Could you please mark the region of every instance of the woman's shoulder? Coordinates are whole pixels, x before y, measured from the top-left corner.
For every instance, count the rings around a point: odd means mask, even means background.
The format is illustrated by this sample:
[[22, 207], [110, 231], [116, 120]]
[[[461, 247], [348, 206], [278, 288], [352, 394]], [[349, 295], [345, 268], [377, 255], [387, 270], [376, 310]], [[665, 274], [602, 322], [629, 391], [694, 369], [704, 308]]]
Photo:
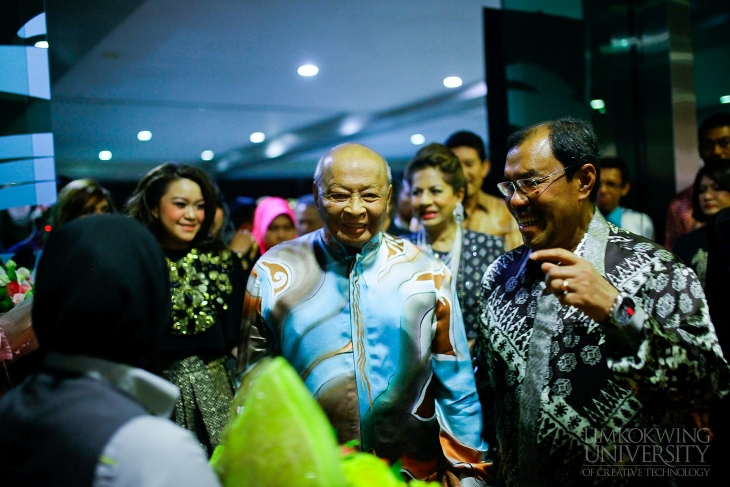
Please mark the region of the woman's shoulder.
[[504, 242], [504, 238], [484, 233], [466, 229], [463, 235], [463, 245], [475, 245], [483, 247], [488, 247], [500, 249], [503, 253], [505, 249]]

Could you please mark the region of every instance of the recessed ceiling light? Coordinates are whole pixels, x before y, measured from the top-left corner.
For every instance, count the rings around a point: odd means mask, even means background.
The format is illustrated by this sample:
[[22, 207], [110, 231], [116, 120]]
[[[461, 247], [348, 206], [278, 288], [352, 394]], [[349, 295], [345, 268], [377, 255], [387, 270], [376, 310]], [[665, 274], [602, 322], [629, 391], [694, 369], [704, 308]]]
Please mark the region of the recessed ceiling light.
[[102, 150], [104, 151], [99, 152], [98, 156], [100, 160], [105, 161], [111, 160], [112, 159], [112, 155], [111, 151], [106, 150]]
[[138, 140], [143, 141], [149, 141], [152, 137], [152, 133], [149, 131], [144, 130], [146, 131], [140, 131], [137, 135]]
[[730, 95], [720, 96], [720, 103], [725, 104], [730, 104]]
[[200, 156], [202, 161], [209, 161], [213, 159], [215, 155], [213, 151], [211, 150], [204, 150], [201, 154]]
[[306, 77], [309, 77], [314, 76], [319, 73], [318, 72], [319, 70], [317, 66], [309, 64], [307, 64], [299, 67], [297, 71], [299, 75]]
[[250, 141], [253, 143], [260, 143], [264, 141], [265, 139], [265, 134], [262, 132], [255, 132], [250, 135]]
[[444, 86], [448, 88], [456, 88], [461, 86], [463, 84], [461, 77], [451, 76], [446, 78], [443, 81]]
[[34, 44], [34, 47], [39, 48], [47, 49], [49, 48], [49, 44], [48, 42], [44, 40], [45, 41], [39, 41]]
[[411, 143], [415, 145], [421, 145], [426, 142], [425, 141], [425, 137], [421, 134], [413, 134], [410, 138]]

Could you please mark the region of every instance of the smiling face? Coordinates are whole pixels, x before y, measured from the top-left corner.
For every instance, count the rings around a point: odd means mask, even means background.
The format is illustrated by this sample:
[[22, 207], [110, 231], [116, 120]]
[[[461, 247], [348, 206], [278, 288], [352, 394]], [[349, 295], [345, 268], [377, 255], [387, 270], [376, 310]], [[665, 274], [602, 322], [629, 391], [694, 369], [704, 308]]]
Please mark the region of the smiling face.
[[[525, 195], [519, 189], [510, 197], [506, 197], [508, 207], [518, 223], [525, 245], [534, 250], [553, 248], [561, 248], [572, 250], [576, 247], [587, 227], [586, 217], [588, 210], [592, 215], [592, 204], [589, 200], [589, 194], [595, 182], [595, 172], [591, 173], [592, 164], [579, 169], [570, 181], [563, 171], [540, 183], [535, 193]], [[539, 127], [524, 142], [508, 152], [504, 175], [507, 180], [514, 181], [525, 178], [537, 179], [559, 171], [565, 166], [553, 156], [549, 140], [549, 130], [545, 127]]]
[[320, 215], [326, 228], [333, 237], [346, 246], [360, 248], [379, 232], [387, 216], [387, 207], [392, 189], [388, 182], [386, 163], [377, 153], [363, 146], [353, 144], [349, 144], [333, 150], [323, 161], [321, 189], [315, 188], [314, 193]]
[[163, 234], [161, 238], [161, 244], [163, 248], [174, 250], [184, 250], [188, 248], [198, 232], [205, 217], [205, 202], [199, 184], [189, 179], [177, 179], [170, 183], [157, 208], [152, 212], [154, 217], [158, 218], [163, 229]]
[[459, 192], [455, 192], [453, 187], [446, 182], [441, 171], [433, 167], [427, 167], [414, 173], [411, 177], [411, 205], [424, 228], [430, 235], [438, 235], [450, 227], [454, 222], [453, 213], [457, 203], [463, 200], [464, 192], [463, 187]]
[[489, 161], [482, 161], [477, 150], [472, 147], [464, 146], [459, 146], [451, 149], [453, 153], [457, 156], [462, 166], [467, 183], [467, 194], [477, 196], [481, 190], [483, 182], [489, 172], [490, 166]]
[[714, 215], [724, 209], [730, 207], [730, 192], [723, 189], [714, 181], [707, 176], [703, 176], [700, 182], [699, 189], [699, 201], [702, 212], [709, 217]]

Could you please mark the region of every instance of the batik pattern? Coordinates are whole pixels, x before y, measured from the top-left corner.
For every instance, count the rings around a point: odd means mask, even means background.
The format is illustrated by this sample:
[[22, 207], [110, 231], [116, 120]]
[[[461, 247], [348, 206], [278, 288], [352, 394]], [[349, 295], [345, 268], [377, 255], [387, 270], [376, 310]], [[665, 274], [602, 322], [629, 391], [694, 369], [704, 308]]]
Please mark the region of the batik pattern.
[[695, 274], [664, 248], [609, 224], [596, 212], [577, 255], [587, 260], [616, 288], [634, 297], [646, 317], [641, 332], [633, 333], [593, 321], [573, 306], [561, 306], [556, 297], [545, 291], [544, 275], [538, 263], [528, 260], [531, 251], [523, 246], [502, 256], [489, 268], [483, 280], [484, 300], [482, 327], [478, 338], [477, 381], [486, 414], [494, 407], [498, 453], [497, 485], [624, 485], [628, 479], [621, 477], [580, 475], [596, 447], [590, 432], [632, 428], [671, 427], [697, 428], [697, 414], [705, 412], [711, 396], [727, 391], [728, 367], [723, 358], [708, 312], [702, 288]]

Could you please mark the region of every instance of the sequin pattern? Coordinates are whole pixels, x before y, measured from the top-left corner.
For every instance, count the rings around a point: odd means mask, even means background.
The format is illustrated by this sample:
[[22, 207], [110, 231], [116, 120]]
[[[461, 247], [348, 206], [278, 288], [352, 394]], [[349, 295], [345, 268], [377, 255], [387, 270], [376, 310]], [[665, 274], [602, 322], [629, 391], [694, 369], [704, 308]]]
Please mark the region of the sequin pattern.
[[175, 335], [196, 335], [205, 331], [216, 323], [218, 314], [228, 309], [228, 299], [234, 291], [229, 276], [234, 264], [231, 251], [225, 250], [220, 252], [208, 253], [193, 249], [184, 257], [177, 261], [166, 260], [170, 271], [171, 291], [171, 333]]

